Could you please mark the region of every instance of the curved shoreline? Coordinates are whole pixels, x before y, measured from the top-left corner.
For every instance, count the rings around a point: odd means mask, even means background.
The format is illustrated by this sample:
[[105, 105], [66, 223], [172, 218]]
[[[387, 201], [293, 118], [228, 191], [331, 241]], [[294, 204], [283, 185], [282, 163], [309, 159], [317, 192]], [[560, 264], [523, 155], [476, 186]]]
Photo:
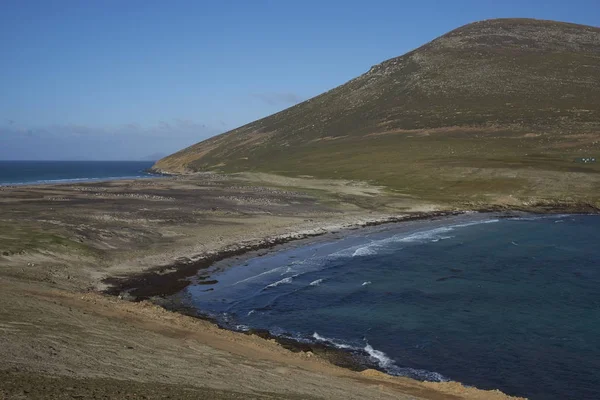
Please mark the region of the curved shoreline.
[[[326, 240], [327, 235], [336, 234], [343, 234], [363, 228], [410, 221], [434, 219], [465, 214], [469, 212], [484, 213], [496, 213], [496, 218], [507, 218], [535, 214], [539, 215], [558, 214], [597, 214], [593, 212], [574, 212], [570, 209], [562, 209], [543, 212], [534, 212], [523, 210], [497, 210], [460, 211], [442, 211], [415, 213], [407, 215], [367, 220], [359, 224], [344, 225], [328, 230], [305, 232], [299, 232], [267, 239], [254, 243], [242, 244], [228, 248], [223, 251], [178, 261], [169, 265], [157, 267], [135, 276], [116, 278], [108, 278], [103, 282], [112, 286], [104, 293], [127, 298], [134, 301], [149, 300], [167, 310], [208, 321], [222, 329], [232, 330], [221, 324], [215, 319], [190, 306], [183, 298], [173, 296], [192, 283], [190, 278], [218, 263], [233, 264], [240, 264], [240, 259], [257, 257], [272, 251], [281, 251], [282, 247], [291, 243], [307, 244], [319, 238]], [[236, 333], [257, 336], [263, 339], [276, 342], [281, 346], [293, 352], [310, 355], [314, 354], [334, 365], [354, 371], [361, 372], [369, 370], [376, 370], [393, 378], [398, 378], [390, 375], [380, 366], [369, 358], [366, 351], [340, 349], [332, 343], [315, 341], [311, 342], [300, 341], [289, 337], [275, 335], [266, 330], [258, 329], [250, 329], [246, 331], [231, 330]], [[209, 279], [210, 274], [204, 274], [202, 279]]]
[[600, 214], [600, 210], [577, 206], [572, 208], [554, 207], [549, 209], [531, 208], [520, 208], [506, 209], [499, 207], [493, 207], [475, 210], [417, 212], [407, 213], [403, 215], [369, 219], [356, 223], [329, 225], [314, 229], [299, 231], [257, 240], [250, 240], [215, 251], [208, 252], [189, 257], [181, 257], [171, 263], [147, 269], [143, 272], [121, 276], [110, 276], [103, 279], [102, 283], [108, 286], [102, 292], [109, 295], [125, 297], [133, 301], [144, 301], [156, 296], [164, 297], [176, 294], [192, 283], [189, 279], [197, 275], [199, 271], [208, 269], [217, 263], [241, 257], [246, 258], [263, 255], [265, 250], [269, 252], [274, 251], [284, 245], [312, 240], [335, 234], [342, 234], [359, 229], [403, 222], [434, 219], [471, 213], [497, 213], [499, 218], [508, 218], [524, 214], [542, 215], [563, 214], [574, 214], [591, 215]]
[[[2, 323], [12, 328], [2, 336], [6, 364], [25, 373], [15, 381], [17, 386], [29, 390], [36, 375], [69, 376], [80, 380], [83, 389], [97, 386], [106, 391], [113, 385], [92, 380], [98, 376], [132, 382], [142, 377], [155, 388], [173, 384], [197, 388], [237, 388], [248, 394], [258, 384], [281, 397], [288, 393], [311, 395], [317, 390], [320, 398], [357, 399], [379, 397], [381, 384], [389, 390], [382, 398], [508, 398], [497, 391], [480, 391], [454, 383], [429, 383], [388, 375], [371, 369], [357, 374], [356, 360], [330, 348], [298, 349], [299, 343], [275, 343], [276, 339], [265, 340], [256, 334], [248, 335], [220, 329], [214, 324], [184, 315], [186, 310], [168, 311], [173, 304], [160, 300], [162, 295], [179, 291], [199, 269], [204, 276], [248, 257], [316, 241], [334, 239], [358, 229], [388, 230], [377, 225], [463, 213], [467, 210], [510, 213], [508, 205], [489, 206], [482, 202], [436, 203], [386, 192], [383, 188], [355, 182], [258, 175], [198, 174], [178, 177], [69, 184], [30, 185], [17, 188], [0, 187], [6, 212], [1, 220], [6, 236], [0, 239], [2, 271], [0, 278]], [[598, 212], [594, 205], [572, 202], [536, 201], [510, 208], [517, 212], [560, 213]], [[330, 353], [341, 368], [313, 354]], [[66, 381], [56, 380], [56, 388], [65, 387]], [[102, 294], [111, 279], [116, 284]], [[296, 347], [295, 353], [285, 348]]]
[[177, 293], [192, 283], [189, 279], [195, 276], [199, 271], [208, 269], [216, 263], [241, 256], [250, 257], [263, 250], [271, 251], [279, 246], [294, 242], [296, 243], [346, 231], [395, 223], [436, 218], [464, 214], [464, 211], [436, 211], [407, 214], [402, 216], [390, 216], [382, 218], [368, 219], [360, 223], [348, 224], [330, 225], [320, 228], [290, 233], [260, 240], [253, 240], [227, 247], [219, 251], [181, 258], [172, 263], [148, 269], [142, 273], [119, 277], [107, 277], [102, 281], [109, 287], [102, 292], [111, 295], [125, 296], [134, 301], [147, 300], [156, 296], [169, 296]]

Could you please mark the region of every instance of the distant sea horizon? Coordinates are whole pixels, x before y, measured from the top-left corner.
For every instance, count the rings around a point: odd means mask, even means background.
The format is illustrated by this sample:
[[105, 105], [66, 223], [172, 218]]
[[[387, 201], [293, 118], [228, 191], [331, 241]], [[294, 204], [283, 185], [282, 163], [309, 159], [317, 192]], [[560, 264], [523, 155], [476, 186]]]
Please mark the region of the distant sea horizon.
[[52, 160], [0, 160], [0, 186], [15, 185], [42, 184], [95, 181], [129, 179], [158, 176], [147, 171], [153, 166], [154, 161], [100, 161], [66, 160], [62, 161]]

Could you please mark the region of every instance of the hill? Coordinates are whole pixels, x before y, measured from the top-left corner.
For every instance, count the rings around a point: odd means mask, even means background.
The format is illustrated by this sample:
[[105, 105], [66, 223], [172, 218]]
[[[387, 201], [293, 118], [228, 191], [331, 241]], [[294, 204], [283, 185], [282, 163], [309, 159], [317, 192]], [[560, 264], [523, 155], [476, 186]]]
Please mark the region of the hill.
[[217, 170], [228, 172], [257, 171], [289, 175], [305, 175], [366, 180], [385, 185], [400, 193], [421, 198], [454, 202], [510, 203], [514, 201], [586, 201], [597, 203], [600, 198], [600, 164], [582, 160], [600, 155], [600, 28], [550, 21], [522, 19], [499, 19], [473, 23], [454, 30], [409, 53], [374, 66], [366, 73], [330, 91], [273, 115], [204, 141], [158, 161], [154, 168], [170, 172]]

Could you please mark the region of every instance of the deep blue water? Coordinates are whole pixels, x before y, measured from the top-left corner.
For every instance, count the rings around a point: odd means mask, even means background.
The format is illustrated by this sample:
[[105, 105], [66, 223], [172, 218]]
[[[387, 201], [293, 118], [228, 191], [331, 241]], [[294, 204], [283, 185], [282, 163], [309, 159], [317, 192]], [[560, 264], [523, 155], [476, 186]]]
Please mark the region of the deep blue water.
[[144, 171], [152, 166], [154, 162], [142, 161], [0, 161], [0, 185], [17, 184], [30, 184], [64, 182], [75, 181], [119, 179], [145, 177], [152, 176]]
[[343, 348], [361, 350], [388, 373], [430, 380], [454, 380], [485, 389], [497, 388], [507, 393], [538, 399], [600, 399], [600, 216], [570, 215], [504, 219], [488, 215], [470, 215], [435, 221], [412, 222], [350, 235], [338, 240], [289, 249], [256, 258], [213, 274], [218, 284], [190, 286], [186, 290], [195, 305], [233, 329], [264, 328], [276, 334], [292, 336], [299, 340], [324, 341]]

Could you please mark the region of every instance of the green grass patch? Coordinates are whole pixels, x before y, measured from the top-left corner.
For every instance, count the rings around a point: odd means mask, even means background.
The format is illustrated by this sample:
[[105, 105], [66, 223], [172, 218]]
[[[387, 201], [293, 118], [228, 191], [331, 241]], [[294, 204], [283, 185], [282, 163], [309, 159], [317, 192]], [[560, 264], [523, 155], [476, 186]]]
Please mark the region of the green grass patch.
[[[298, 147], [292, 152], [284, 152], [271, 146], [256, 148], [248, 159], [231, 159], [229, 163], [219, 168], [225, 172], [249, 171], [266, 172], [290, 176], [310, 175], [319, 178], [330, 178], [360, 180], [387, 187], [391, 190], [425, 200], [451, 202], [481, 198], [488, 195], [551, 196], [562, 195], [569, 196], [590, 195], [585, 183], [571, 182], [568, 187], [553, 186], [551, 179], [565, 173], [580, 173], [597, 179], [600, 168], [599, 163], [586, 165], [575, 162], [576, 156], [590, 151], [543, 149], [548, 138], [503, 136], [462, 137], [456, 134], [450, 135], [412, 136], [404, 134], [365, 138], [356, 138], [342, 142], [325, 142], [313, 143]], [[540, 175], [547, 181], [540, 184]]]
[[39, 227], [35, 227], [27, 224], [21, 224], [13, 222], [0, 221], [0, 255], [6, 256], [43, 251], [66, 252], [74, 252], [85, 255], [94, 255], [97, 251], [75, 240], [70, 239], [58, 233], [52, 233], [44, 230]]

